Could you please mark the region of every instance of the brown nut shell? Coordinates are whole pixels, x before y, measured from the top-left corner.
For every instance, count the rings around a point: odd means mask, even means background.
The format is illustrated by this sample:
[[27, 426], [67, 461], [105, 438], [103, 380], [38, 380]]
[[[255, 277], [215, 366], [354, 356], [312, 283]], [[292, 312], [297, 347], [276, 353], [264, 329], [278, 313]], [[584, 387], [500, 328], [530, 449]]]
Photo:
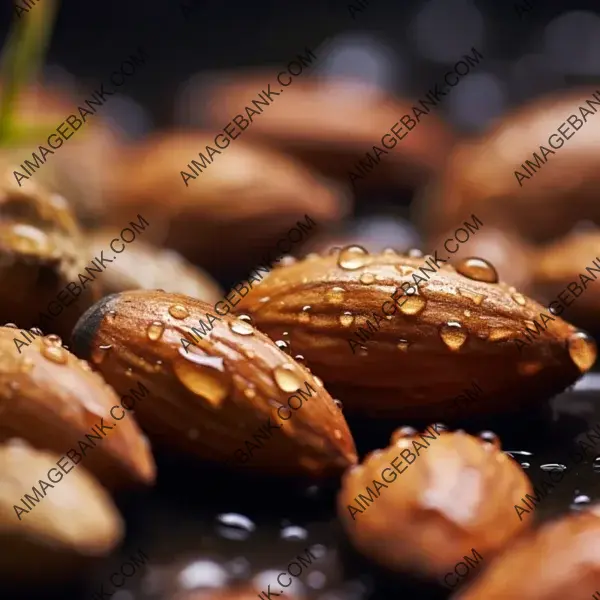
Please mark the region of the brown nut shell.
[[[78, 469], [85, 468], [92, 472], [106, 485], [122, 485], [134, 483], [150, 483], [154, 481], [155, 467], [147, 440], [140, 431], [134, 419], [121, 408], [119, 399], [112, 388], [96, 373], [92, 372], [88, 364], [80, 360], [63, 347], [58, 337], [52, 336], [34, 338], [26, 347], [15, 349], [14, 337], [20, 337], [20, 331], [11, 327], [0, 327], [0, 440], [16, 437], [23, 438], [36, 448], [48, 450], [63, 456], [72, 449], [82, 455]], [[117, 423], [110, 411], [114, 406], [116, 415], [125, 413]], [[99, 433], [97, 427], [105, 427]], [[130, 379], [130, 388], [135, 382]]]
[[[344, 248], [337, 256], [315, 256], [275, 269], [238, 304], [236, 311], [251, 315], [257, 327], [272, 338], [289, 340], [292, 354], [301, 354], [312, 371], [322, 379], [334, 397], [341, 399], [347, 411], [447, 420], [450, 402], [475, 380], [485, 382], [482, 399], [471, 407], [473, 414], [494, 413], [531, 405], [563, 389], [591, 367], [596, 357], [594, 341], [557, 316], [540, 317], [543, 307], [502, 283], [487, 283], [495, 278], [493, 266], [484, 263], [477, 269], [469, 262], [456, 266], [464, 275], [444, 263], [433, 274], [432, 259], [397, 255], [392, 251], [374, 255], [359, 247]], [[410, 295], [398, 296], [396, 311], [391, 296], [404, 283], [413, 286], [418, 284], [418, 294], [406, 287]], [[539, 333], [525, 337], [528, 322], [535, 331], [534, 318], [541, 326]]]
[[[436, 114], [430, 114], [410, 131], [398, 120], [404, 115], [412, 115], [412, 103], [406, 99], [397, 99], [374, 87], [368, 88], [356, 81], [341, 79], [335, 80], [304, 76], [285, 89], [285, 94], [256, 119], [246, 133], [250, 139], [265, 141], [293, 154], [326, 174], [349, 181], [349, 171], [355, 172], [357, 189], [370, 189], [393, 184], [415, 187], [441, 168], [454, 142], [454, 133]], [[258, 93], [273, 76], [272, 72], [263, 72], [224, 78], [224, 82], [213, 85], [208, 97], [208, 115], [215, 127], [223, 127], [239, 109]], [[387, 133], [387, 145], [397, 142], [374, 168], [377, 172], [365, 176], [357, 165], [359, 161], [367, 162], [366, 153], [373, 152], [373, 145], [383, 146], [381, 139]], [[396, 140], [390, 130], [394, 125], [401, 140]]]
[[[215, 133], [170, 133], [154, 137], [139, 145], [130, 148], [116, 163], [112, 175], [114, 206], [111, 222], [118, 227], [126, 214], [141, 212], [152, 224], [153, 241], [177, 250], [194, 262], [207, 267], [258, 260], [264, 256], [265, 240], [272, 240], [271, 246], [307, 215], [320, 226], [341, 218], [349, 208], [348, 194], [323, 183], [299, 161], [270, 149], [236, 140], [212, 158], [199, 175], [194, 175], [191, 160], [200, 161], [199, 152], [206, 154], [207, 145], [214, 146]], [[183, 170], [196, 178], [184, 181], [181, 174]], [[240, 256], [239, 247], [244, 247], [244, 257]]]
[[387, 448], [370, 453], [362, 465], [350, 469], [344, 476], [337, 504], [339, 518], [352, 543], [361, 553], [391, 570], [416, 573], [432, 578], [440, 578], [473, 549], [487, 562], [516, 535], [529, 525], [529, 519], [518, 519], [513, 506], [532, 488], [528, 478], [515, 462], [495, 446], [461, 431], [452, 433], [444, 431], [437, 425], [431, 425], [421, 434], [401, 436]]
[[[4, 579], [42, 577], [47, 581], [57, 576], [57, 571], [74, 565], [75, 558], [83, 556], [104, 556], [115, 548], [123, 536], [123, 522], [109, 495], [84, 468], [63, 473], [55, 466], [60, 460], [60, 455], [36, 450], [20, 440], [11, 440], [0, 446], [0, 553], [0, 572]], [[30, 512], [23, 508], [22, 497], [26, 494], [32, 494], [32, 484], [40, 490], [39, 478], [48, 483], [47, 473], [54, 468], [54, 477], [63, 476], [45, 490], [37, 504], [31, 499]], [[19, 506], [22, 510], [17, 513], [14, 506]]]
[[[61, 196], [50, 193], [33, 182], [26, 182], [21, 189], [15, 182], [11, 170], [5, 165], [0, 166], [0, 285], [5, 292], [0, 298], [0, 322], [18, 322], [22, 328], [40, 327], [47, 333], [56, 333], [64, 337], [68, 334], [79, 317], [99, 295], [98, 287], [92, 284], [81, 289], [77, 275], [85, 270], [88, 258], [84, 255], [81, 234], [67, 201]], [[79, 296], [73, 297], [64, 288], [73, 281], [80, 287]], [[57, 295], [62, 292], [64, 298], [62, 303], [57, 300]]]
[[[318, 476], [337, 474], [356, 461], [354, 442], [343, 416], [319, 381], [266, 337], [245, 321], [228, 316], [218, 316], [210, 305], [186, 296], [158, 291], [132, 291], [106, 297], [82, 316], [73, 333], [74, 349], [81, 356], [92, 355], [93, 364], [118, 391], [127, 390], [133, 378], [148, 387], [151, 397], [136, 405], [136, 415], [153, 440], [167, 447], [176, 448], [213, 461], [233, 461], [236, 450], [251, 454], [242, 462], [244, 467], [286, 474], [307, 474]], [[258, 446], [254, 434], [267, 423], [271, 423], [268, 439]], [[110, 348], [100, 359], [94, 349], [100, 346]], [[287, 406], [289, 398], [296, 395], [292, 405], [299, 408], [293, 412]], [[297, 393], [299, 389], [310, 395], [310, 399]], [[255, 447], [246, 445], [248, 439]]]
[[456, 600], [503, 600], [511, 598], [522, 600], [563, 600], [567, 598], [591, 598], [600, 588], [600, 555], [597, 550], [600, 539], [600, 515], [597, 507], [577, 514], [572, 514], [542, 526], [538, 531], [525, 537], [509, 548], [493, 562], [482, 576], [452, 598]]
[[[127, 245], [114, 263], [102, 275], [102, 287], [105, 294], [109, 294], [138, 289], [163, 289], [168, 292], [185, 294], [213, 304], [222, 298], [223, 293], [219, 286], [208, 274], [198, 267], [190, 263], [175, 251], [162, 249], [135, 239], [135, 244]], [[88, 244], [89, 253], [94, 256], [107, 249], [112, 241], [116, 239], [115, 248], [120, 248], [124, 245], [119, 239], [119, 230], [103, 230], [92, 235]]]

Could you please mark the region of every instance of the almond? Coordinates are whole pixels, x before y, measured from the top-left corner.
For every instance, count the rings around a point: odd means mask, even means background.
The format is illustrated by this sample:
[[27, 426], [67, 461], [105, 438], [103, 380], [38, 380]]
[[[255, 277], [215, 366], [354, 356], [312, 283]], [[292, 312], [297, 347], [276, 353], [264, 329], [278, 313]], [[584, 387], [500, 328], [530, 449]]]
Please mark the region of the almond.
[[508, 598], [518, 598], [522, 600], [563, 600], [567, 598], [596, 598], [600, 593], [600, 556], [598, 552], [598, 545], [600, 538], [600, 512], [597, 506], [592, 509], [567, 516], [543, 526], [533, 534], [527, 536], [509, 548], [491, 564], [489, 568], [464, 591], [453, 597], [457, 600], [504, 600]]
[[[83, 361], [77, 358], [62, 346], [60, 338], [54, 335], [33, 339], [28, 346], [17, 352], [13, 338], [20, 333], [12, 327], [0, 327], [0, 439], [20, 436], [39, 449], [49, 450], [63, 456], [70, 452], [69, 460], [90, 470], [106, 485], [124, 484], [131, 481], [149, 483], [154, 480], [155, 466], [147, 441], [138, 428], [133, 418], [121, 409], [119, 399], [109, 385]], [[125, 414], [117, 423], [111, 411], [114, 406], [116, 415]]]
[[[79, 317], [99, 295], [99, 289], [92, 285], [81, 290], [77, 276], [81, 272], [85, 273], [86, 260], [81, 252], [83, 246], [81, 234], [66, 200], [57, 194], [51, 194], [34, 182], [27, 182], [22, 189], [15, 183], [11, 170], [5, 165], [0, 165], [0, 283], [5, 291], [0, 298], [0, 313], [19, 323], [23, 328], [40, 327], [48, 333], [56, 333], [64, 336], [68, 334]], [[73, 297], [65, 288], [74, 282], [79, 286], [79, 296]]]
[[[221, 298], [223, 294], [217, 283], [205, 272], [198, 267], [190, 263], [173, 250], [167, 250], [136, 240], [135, 244], [130, 245], [104, 273], [102, 279], [102, 290], [107, 294], [136, 289], [162, 289], [166, 291], [185, 294], [213, 304]], [[90, 256], [99, 255], [102, 250], [106, 250], [113, 239], [118, 238], [118, 230], [102, 230], [91, 236], [88, 246]]]
[[[0, 447], [0, 548], [0, 572], [4, 578], [39, 579], [42, 575], [46, 581], [56, 575], [56, 570], [72, 563], [75, 556], [102, 556], [114, 549], [123, 536], [123, 523], [118, 512], [107, 493], [83, 468], [64, 474], [65, 481], [60, 480], [50, 489], [46, 489], [46, 496], [27, 514], [22, 514], [17, 518], [14, 505], [18, 505], [25, 494], [32, 492], [32, 483], [36, 484], [39, 478], [47, 479], [46, 474], [53, 469], [60, 473], [56, 466], [60, 456], [31, 448], [23, 441], [14, 439]], [[70, 579], [74, 575], [70, 569]]]
[[[81, 356], [91, 356], [93, 364], [116, 390], [124, 392], [136, 378], [150, 390], [151, 397], [136, 407], [136, 416], [155, 442], [217, 461], [233, 460], [234, 455], [247, 467], [283, 473], [303, 472], [318, 475], [337, 473], [357, 461], [354, 444], [344, 418], [318, 380], [244, 320], [216, 314], [210, 305], [186, 296], [158, 291], [132, 291], [106, 297], [82, 316], [73, 333], [74, 349]], [[98, 354], [98, 347], [108, 349]]]
[[370, 453], [362, 465], [352, 468], [344, 475], [337, 505], [339, 517], [350, 540], [359, 551], [376, 562], [394, 571], [413, 572], [436, 579], [445, 575], [465, 553], [470, 555], [473, 548], [487, 562], [513, 537], [529, 525], [530, 519], [517, 520], [513, 505], [532, 489], [528, 478], [515, 462], [501, 451], [497, 440], [492, 444], [459, 431], [454, 433], [447, 432], [438, 424], [429, 426], [420, 436], [411, 428], [400, 429], [394, 435], [388, 448]]
[[[527, 406], [565, 388], [593, 364], [597, 352], [592, 340], [555, 315], [539, 316], [546, 309], [500, 282], [492, 265], [478, 259], [467, 259], [456, 265], [440, 264], [441, 257], [400, 256], [391, 251], [373, 255], [358, 246], [342, 249], [336, 256], [315, 256], [275, 269], [241, 301], [236, 310], [251, 316], [257, 327], [273, 339], [289, 342], [293, 355], [300, 354], [333, 395], [342, 400], [347, 410], [424, 418], [446, 419], [449, 402], [474, 380], [485, 382], [482, 400], [473, 406], [473, 413], [487, 413]], [[536, 335], [526, 333], [530, 324]], [[540, 324], [541, 331], [535, 329], [534, 320]]]

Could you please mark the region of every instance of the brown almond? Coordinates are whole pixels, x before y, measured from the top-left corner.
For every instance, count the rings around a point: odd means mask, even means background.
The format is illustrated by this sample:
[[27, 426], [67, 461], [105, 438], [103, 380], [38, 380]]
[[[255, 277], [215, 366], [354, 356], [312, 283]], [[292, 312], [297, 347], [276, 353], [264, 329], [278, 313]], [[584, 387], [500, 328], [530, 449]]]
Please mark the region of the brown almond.
[[[596, 356], [595, 343], [559, 317], [546, 313], [545, 308], [500, 282], [492, 265], [478, 259], [467, 259], [455, 266], [434, 262], [437, 258], [402, 256], [390, 251], [371, 255], [362, 247], [349, 247], [332, 256], [315, 256], [275, 269], [243, 298], [235, 310], [252, 316], [257, 327], [275, 340], [288, 341], [293, 355], [301, 354], [312, 371], [324, 381], [329, 391], [352, 411], [447, 420], [451, 401], [474, 381], [484, 382], [482, 400], [471, 407], [473, 413], [492, 413], [529, 405], [565, 388], [592, 366]], [[527, 333], [526, 328], [533, 327], [535, 335]]]
[[[81, 234], [67, 201], [61, 196], [49, 192], [34, 181], [26, 182], [21, 189], [14, 180], [12, 169], [0, 164], [0, 283], [4, 292], [0, 297], [0, 314], [26, 328], [39, 327], [47, 333], [56, 333], [63, 336], [68, 335], [77, 319], [99, 296], [98, 286], [91, 285], [80, 289], [78, 274], [84, 272], [88, 259], [84, 254]], [[65, 287], [74, 281], [79, 289], [79, 295], [68, 292]], [[62, 293], [61, 303], [56, 297]]]
[[[34, 578], [43, 577], [46, 581], [56, 576], [58, 570], [72, 564], [77, 556], [104, 556], [115, 548], [123, 536], [123, 522], [109, 495], [85, 469], [68, 469], [68, 464], [62, 463], [69, 472], [63, 473], [57, 466], [61, 455], [35, 450], [21, 440], [14, 439], [0, 446], [0, 549], [0, 572], [4, 581], [8, 578]], [[32, 495], [32, 485], [40, 489], [39, 479], [49, 482], [48, 471], [53, 471], [54, 483], [44, 489], [37, 505], [32, 498], [33, 509], [16, 511], [15, 506], [23, 507], [22, 498], [26, 494]]]
[[344, 475], [337, 503], [338, 515], [346, 532], [354, 546], [364, 555], [391, 570], [417, 574], [436, 579], [443, 577], [466, 553], [470, 556], [473, 548], [488, 563], [513, 537], [530, 525], [530, 518], [518, 519], [513, 505], [531, 490], [531, 484], [519, 466], [496, 445], [471, 436], [462, 431], [449, 433], [436, 423], [419, 435], [411, 428], [404, 428], [394, 434], [389, 447], [370, 453], [362, 465], [352, 468]]
[[462, 592], [452, 597], [457, 600], [503, 600], [511, 598], [522, 600], [563, 600], [569, 598], [596, 598], [600, 587], [600, 555], [597, 550], [600, 539], [600, 512], [597, 507], [577, 514], [572, 514], [547, 524], [509, 548], [490, 565], [486, 571]]
[[[217, 283], [205, 272], [185, 259], [175, 251], [162, 249], [150, 244], [135, 240], [135, 244], [128, 245], [115, 262], [103, 273], [101, 284], [105, 294], [117, 293], [128, 290], [141, 289], [163, 289], [168, 292], [180, 293], [194, 297], [213, 304], [222, 298], [223, 294]], [[90, 255], [95, 256], [108, 248], [112, 240], [119, 239], [119, 230], [103, 230], [91, 235], [88, 245]], [[122, 242], [115, 244], [118, 249]]]
[[[303, 367], [279, 349], [274, 342], [254, 329], [247, 321], [215, 314], [210, 305], [186, 296], [158, 291], [132, 291], [106, 297], [82, 316], [73, 333], [74, 350], [81, 356], [92, 356], [93, 364], [118, 391], [125, 391], [136, 378], [149, 389], [151, 397], [136, 405], [136, 416], [154, 441], [216, 461], [240, 459], [245, 467], [292, 474], [302, 472], [315, 475], [339, 473], [356, 461], [354, 443], [344, 418], [320, 382]], [[95, 349], [100, 347], [109, 348], [101, 357]]]
[[[132, 415], [125, 413], [114, 390], [84, 362], [69, 352], [55, 335], [32, 339], [27, 347], [16, 349], [14, 339], [21, 332], [11, 327], [0, 327], [0, 440], [19, 436], [37, 448], [51, 451], [63, 456], [72, 450], [80, 455], [79, 461], [74, 453], [74, 460], [68, 459], [91, 471], [106, 485], [120, 485], [132, 482], [150, 483], [154, 481], [155, 467], [147, 440], [140, 431]], [[123, 415], [117, 424], [111, 411], [114, 406], [116, 416]], [[136, 382], [130, 380], [130, 387]]]

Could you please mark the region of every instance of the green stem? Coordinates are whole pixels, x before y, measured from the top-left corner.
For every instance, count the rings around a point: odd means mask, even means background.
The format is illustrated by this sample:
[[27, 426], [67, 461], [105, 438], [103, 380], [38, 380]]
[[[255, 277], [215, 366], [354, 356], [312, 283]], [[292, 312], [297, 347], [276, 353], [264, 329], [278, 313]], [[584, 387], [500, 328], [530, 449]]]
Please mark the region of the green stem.
[[42, 66], [50, 39], [56, 15], [59, 0], [44, 0], [16, 18], [0, 57], [0, 79], [2, 87], [0, 93], [0, 145], [6, 145], [15, 138], [11, 133], [15, 126], [14, 115], [16, 102], [23, 88], [29, 84], [38, 74]]

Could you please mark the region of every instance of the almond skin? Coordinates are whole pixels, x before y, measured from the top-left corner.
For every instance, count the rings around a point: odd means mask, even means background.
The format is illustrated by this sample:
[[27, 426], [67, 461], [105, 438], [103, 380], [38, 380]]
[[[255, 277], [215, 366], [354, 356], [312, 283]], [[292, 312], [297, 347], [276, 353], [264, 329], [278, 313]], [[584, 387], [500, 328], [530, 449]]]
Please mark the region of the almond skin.
[[[555, 315], [529, 344], [523, 334], [528, 320], [541, 319], [542, 305], [519, 295], [504, 283], [488, 283], [479, 279], [494, 279], [494, 269], [489, 265], [484, 274], [466, 264], [456, 266], [470, 276], [461, 275], [453, 266], [442, 263], [434, 274], [424, 258], [400, 256], [391, 251], [376, 255], [356, 246], [331, 256], [311, 256], [301, 261], [275, 269], [241, 301], [236, 310], [251, 316], [257, 327], [273, 339], [289, 341], [293, 355], [301, 354], [312, 371], [322, 379], [331, 393], [343, 401], [345, 409], [355, 412], [447, 420], [450, 401], [474, 380], [485, 381], [482, 399], [472, 409], [474, 414], [508, 411], [544, 398], [565, 388], [590, 367], [596, 356], [595, 344], [577, 333], [575, 328]], [[398, 307], [390, 297], [403, 282], [413, 287], [415, 270], [420, 277], [418, 295], [406, 285], [411, 296], [398, 296]], [[356, 333], [361, 326], [371, 338], [363, 344]], [[367, 318], [373, 322], [372, 332], [368, 331]], [[425, 274], [418, 269], [424, 266], [430, 270]]]
[[597, 550], [600, 537], [600, 516], [597, 507], [581, 513], [569, 515], [546, 525], [508, 549], [491, 564], [489, 568], [463, 592], [452, 597], [456, 600], [504, 600], [508, 598], [518, 598], [522, 600], [563, 600], [567, 598], [591, 598], [600, 588], [600, 555]]
[[[344, 475], [337, 505], [339, 518], [353, 545], [362, 553], [376, 562], [394, 571], [413, 572], [436, 579], [444, 576], [466, 554], [471, 555], [472, 547], [488, 562], [510, 539], [529, 526], [530, 519], [518, 520], [514, 507], [531, 488], [528, 478], [515, 462], [494, 445], [460, 431], [452, 433], [432, 424], [420, 435], [409, 428], [395, 432], [390, 447], [370, 453], [361, 466], [352, 468]], [[374, 479], [386, 487], [376, 486]], [[396, 468], [390, 466], [393, 460]]]
[[[244, 461], [245, 467], [286, 474], [303, 473], [318, 476], [338, 473], [356, 462], [354, 443], [344, 418], [325, 389], [309, 372], [279, 349], [274, 342], [254, 329], [246, 322], [230, 316], [218, 316], [210, 305], [186, 296], [158, 291], [132, 291], [106, 297], [82, 316], [73, 333], [74, 350], [81, 356], [96, 356], [95, 367], [117, 391], [130, 388], [132, 378], [141, 381], [150, 391], [151, 397], [136, 406], [136, 416], [155, 442], [217, 461], [231, 461], [235, 451], [241, 448], [253, 455]], [[299, 388], [308, 391], [307, 384], [315, 391], [283, 422], [277, 412]], [[272, 424], [263, 449], [249, 448], [246, 443], [267, 421]], [[110, 346], [110, 350], [100, 357], [92, 349]], [[289, 414], [282, 410], [283, 420]]]
[[[16, 515], [14, 507], [26, 493], [32, 494], [32, 485], [38, 485], [37, 477], [47, 479], [46, 475], [60, 459], [60, 455], [33, 449], [21, 440], [14, 439], [0, 446], [0, 548], [0, 574], [5, 578], [30, 578], [39, 573], [44, 579], [55, 577], [58, 569], [67, 567], [78, 556], [104, 556], [115, 548], [123, 536], [123, 522], [109, 495], [95, 479], [83, 469], [75, 469], [63, 474], [63, 478], [46, 491], [45, 497], [27, 514], [21, 514], [21, 521]], [[72, 568], [68, 576], [73, 577]]]
[[[113, 406], [120, 407], [120, 400], [110, 386], [84, 362], [65, 349], [57, 336], [38, 337], [18, 352], [12, 339], [20, 332], [12, 327], [0, 327], [0, 440], [12, 437], [21, 437], [37, 448], [51, 451], [61, 456], [72, 449], [81, 453], [80, 440], [89, 445], [77, 468], [85, 468], [91, 471], [106, 485], [112, 486], [136, 483], [150, 483], [154, 481], [155, 467], [148, 443], [131, 415], [126, 414], [117, 424], [110, 412]], [[92, 428], [104, 425], [103, 437]], [[86, 439], [86, 434], [97, 437]], [[120, 415], [120, 408], [115, 412]]]

